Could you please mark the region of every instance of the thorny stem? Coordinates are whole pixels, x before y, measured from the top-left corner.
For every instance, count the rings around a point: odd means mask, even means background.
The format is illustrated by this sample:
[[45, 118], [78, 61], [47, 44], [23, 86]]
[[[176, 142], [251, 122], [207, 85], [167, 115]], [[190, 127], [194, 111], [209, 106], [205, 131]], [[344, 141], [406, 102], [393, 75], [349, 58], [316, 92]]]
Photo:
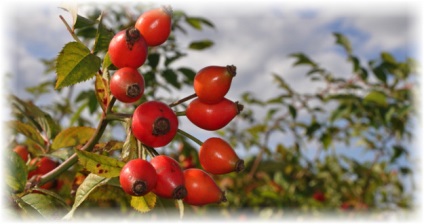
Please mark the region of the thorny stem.
[[82, 42], [74, 32], [70, 26], [68, 24], [65, 19], [64, 19], [62, 15], [59, 16], [62, 21], [66, 27], [67, 29], [74, 39], [76, 41], [80, 43], [82, 43]]
[[174, 102], [168, 105], [169, 107], [173, 107], [185, 102], [194, 98], [198, 96], [196, 95], [198, 94], [194, 93], [190, 95]]
[[183, 136], [188, 138], [196, 143], [200, 146], [202, 146], [203, 142], [198, 139], [192, 135], [180, 129], [178, 129], [177, 133]]
[[[106, 119], [108, 113], [111, 113], [114, 102], [115, 104], [116, 98], [112, 97], [108, 105], [105, 113], [102, 117], [96, 130], [94, 134], [91, 138], [80, 150], [83, 151], [91, 151], [98, 142], [102, 136], [109, 122], [110, 121]], [[41, 186], [46, 183], [52, 180], [68, 169], [78, 161], [78, 157], [76, 153], [74, 153], [74, 154], [53, 170], [46, 174], [42, 176], [36, 184], [37, 186]]]

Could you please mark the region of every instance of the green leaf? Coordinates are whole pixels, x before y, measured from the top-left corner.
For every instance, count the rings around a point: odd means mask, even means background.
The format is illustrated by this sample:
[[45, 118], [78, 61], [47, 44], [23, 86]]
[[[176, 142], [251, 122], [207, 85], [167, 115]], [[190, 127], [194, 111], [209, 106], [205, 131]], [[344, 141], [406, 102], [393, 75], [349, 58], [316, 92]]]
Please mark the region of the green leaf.
[[115, 35], [113, 31], [107, 28], [103, 23], [104, 14], [101, 14], [95, 39], [94, 48], [94, 52], [96, 52], [107, 51], [108, 49], [109, 44], [114, 35]]
[[92, 173], [93, 173], [100, 176], [109, 178], [119, 176], [121, 170], [125, 163], [111, 157], [106, 156], [97, 154], [95, 153], [85, 151], [77, 150], [76, 152], [78, 156], [79, 163], [86, 169]]
[[67, 129], [66, 129], [59, 133], [53, 141], [51, 148], [55, 150], [58, 149], [67, 147], [71, 147], [84, 144], [90, 139], [95, 132], [95, 129], [90, 127], [71, 127]]
[[178, 77], [174, 70], [170, 69], [166, 69], [162, 74], [162, 75], [168, 83], [175, 87], [175, 88], [180, 89], [181, 87], [181, 85], [179, 81], [178, 82]]
[[207, 48], [212, 47], [214, 43], [210, 40], [206, 39], [205, 40], [195, 41], [190, 43], [189, 45], [189, 49], [198, 50], [203, 50]]
[[66, 215], [63, 219], [68, 219], [72, 218], [75, 211], [85, 200], [90, 194], [93, 191], [98, 187], [105, 185], [110, 179], [93, 174], [89, 174], [84, 180], [84, 181], [78, 188], [76, 194], [74, 203], [71, 210]]
[[154, 193], [150, 192], [149, 193], [143, 196], [133, 196], [131, 199], [131, 206], [136, 210], [142, 213], [148, 212], [149, 211], [155, 207], [156, 201], [156, 196]]
[[149, 53], [148, 55], [147, 62], [149, 66], [153, 69], [156, 69], [157, 65], [158, 66], [160, 58], [160, 54], [156, 53]]
[[189, 84], [192, 83], [196, 74], [196, 72], [191, 69], [187, 67], [182, 67], [178, 68], [178, 71], [184, 75], [189, 82], [188, 82]]
[[214, 28], [214, 25], [208, 20], [204, 18], [200, 17], [186, 17], [185, 20], [190, 26], [198, 30], [202, 30], [202, 24], [206, 25], [212, 28]]
[[372, 69], [373, 73], [374, 73], [375, 77], [384, 83], [387, 83], [387, 76], [384, 66], [384, 64], [382, 64]]
[[320, 140], [324, 148], [324, 149], [328, 149], [331, 144], [332, 140], [332, 135], [330, 133], [326, 132], [325, 133], [321, 135]]
[[393, 154], [390, 160], [392, 163], [397, 160], [401, 155], [402, 157], [402, 154], [408, 154], [408, 152], [403, 146], [399, 145], [394, 145], [393, 148]]
[[50, 196], [42, 194], [36, 193], [32, 193], [30, 194], [24, 195], [21, 199], [25, 203], [33, 208], [44, 217], [47, 218], [60, 218], [62, 215], [62, 211], [64, 211], [57, 208], [63, 208], [64, 206], [60, 203], [58, 203], [56, 199]]
[[336, 39], [336, 43], [342, 46], [349, 55], [353, 54], [352, 53], [352, 48], [350, 42], [348, 38], [342, 34], [338, 33], [333, 33]]
[[297, 59], [296, 60], [293, 64], [293, 66], [300, 65], [309, 65], [313, 67], [317, 67], [317, 64], [311, 60], [308, 56], [302, 53], [294, 53], [288, 56], [292, 57]]
[[40, 132], [45, 132], [48, 138], [54, 138], [60, 130], [60, 127], [56, 121], [48, 114], [43, 111], [31, 102], [26, 102], [17, 97], [13, 95], [10, 97], [11, 105], [13, 106], [14, 112], [27, 118], [29, 122], [35, 126]]
[[73, 21], [72, 27], [75, 29], [82, 28], [94, 25], [95, 23], [95, 22], [91, 20], [81, 16], [77, 14], [78, 9], [76, 5], [73, 5], [69, 4], [67, 5], [62, 5], [61, 8], [66, 11], [67, 11], [71, 14]]
[[288, 108], [291, 115], [293, 119], [296, 119], [297, 115], [297, 111], [296, 108], [291, 105], [289, 105]]
[[105, 76], [105, 74], [109, 74], [108, 69], [113, 70], [117, 70], [117, 67], [113, 65], [112, 61], [111, 63], [109, 52], [108, 54], [108, 51], [104, 57], [102, 64], [103, 77], [108, 80], [110, 79], [109, 75]]
[[364, 97], [364, 101], [366, 102], [370, 102], [375, 103], [381, 106], [387, 106], [387, 99], [385, 94], [381, 92], [377, 91], [372, 91]]
[[6, 184], [11, 188], [14, 193], [19, 193], [23, 191], [24, 191], [27, 180], [27, 173], [28, 173], [26, 164], [22, 159], [17, 153], [11, 152], [12, 153], [8, 153], [8, 157], [6, 171], [5, 176]]
[[57, 60], [56, 67], [57, 81], [55, 87], [57, 89], [68, 86], [73, 85], [80, 82], [85, 81], [93, 77], [97, 73], [100, 68], [101, 64], [101, 59], [91, 53], [89, 49], [82, 44], [77, 42], [71, 42], [66, 44], [59, 54]]
[[5, 124], [7, 124], [7, 126], [19, 133], [22, 134], [42, 147], [44, 146], [44, 141], [42, 137], [38, 131], [32, 126], [21, 122], [19, 121], [9, 121]]
[[396, 65], [397, 64], [396, 60], [390, 53], [386, 52], [382, 52], [381, 55], [381, 57], [383, 60], [385, 62], [392, 65]]

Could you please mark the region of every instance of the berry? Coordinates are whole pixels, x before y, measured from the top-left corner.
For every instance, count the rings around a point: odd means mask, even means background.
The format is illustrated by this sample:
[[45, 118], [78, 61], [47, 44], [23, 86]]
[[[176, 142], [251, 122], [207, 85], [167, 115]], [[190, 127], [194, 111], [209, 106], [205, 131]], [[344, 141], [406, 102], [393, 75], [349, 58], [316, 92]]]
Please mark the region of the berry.
[[135, 28], [138, 29], [145, 39], [148, 46], [157, 46], [165, 42], [168, 38], [170, 34], [171, 30], [171, 25], [172, 9], [169, 7], [162, 7], [147, 11], [140, 15], [135, 24]]
[[164, 155], [154, 156], [150, 162], [155, 169], [158, 177], [156, 186], [153, 190], [154, 193], [160, 197], [177, 199], [181, 199], [185, 197], [187, 193], [186, 189], [184, 186], [184, 176], [183, 171], [176, 160], [168, 156]]
[[157, 101], [148, 101], [138, 106], [135, 110], [133, 114], [132, 123], [132, 131], [135, 137], [140, 141], [146, 145], [152, 147], [161, 147], [167, 145], [174, 137], [177, 131], [178, 127], [178, 120], [176, 115], [169, 106], [161, 102]]
[[114, 36], [110, 42], [108, 50], [111, 62], [118, 68], [129, 67], [137, 69], [139, 67], [144, 63], [147, 57], [148, 51], [148, 47], [146, 42], [144, 38], [137, 29], [133, 28], [128, 28], [130, 29], [120, 31]]
[[126, 103], [132, 103], [140, 99], [144, 92], [144, 79], [142, 75], [136, 69], [128, 67], [124, 67], [116, 71], [111, 78], [110, 83], [110, 90], [113, 96], [120, 101]]
[[150, 192], [156, 185], [157, 180], [157, 176], [155, 168], [147, 161], [142, 159], [133, 159], [128, 162], [121, 170], [119, 179], [122, 189], [128, 194], [134, 196], [142, 196]]
[[[29, 166], [31, 170], [28, 173], [28, 179], [30, 179], [34, 176], [41, 176], [48, 173], [54, 169], [58, 166], [58, 163], [52, 160], [48, 157], [44, 157], [40, 158], [34, 158], [29, 162]], [[49, 189], [54, 185], [54, 181], [50, 181], [39, 187], [45, 189]]]
[[216, 183], [210, 175], [204, 171], [200, 169], [194, 168], [184, 170], [185, 186], [187, 190], [187, 196], [182, 200], [186, 203], [192, 205], [197, 205], [197, 206], [215, 203], [225, 202], [227, 200], [223, 191], [218, 187]]
[[186, 115], [189, 120], [194, 124], [202, 129], [212, 131], [220, 129], [226, 126], [242, 109], [242, 105], [238, 104], [237, 102], [233, 102], [225, 98], [216, 104], [208, 104], [204, 103], [198, 98], [191, 101], [186, 110]]
[[239, 172], [244, 169], [244, 161], [239, 158], [232, 147], [226, 142], [220, 138], [213, 137], [206, 140], [201, 146], [199, 152], [199, 157], [200, 163], [204, 170], [212, 174], [224, 174], [229, 173], [234, 171]]
[[194, 90], [199, 99], [204, 103], [211, 104], [215, 104], [221, 101], [226, 95], [230, 88], [233, 77], [236, 75], [236, 67], [232, 65], [226, 66], [211, 66], [205, 67], [199, 71], [195, 76], [193, 84]]

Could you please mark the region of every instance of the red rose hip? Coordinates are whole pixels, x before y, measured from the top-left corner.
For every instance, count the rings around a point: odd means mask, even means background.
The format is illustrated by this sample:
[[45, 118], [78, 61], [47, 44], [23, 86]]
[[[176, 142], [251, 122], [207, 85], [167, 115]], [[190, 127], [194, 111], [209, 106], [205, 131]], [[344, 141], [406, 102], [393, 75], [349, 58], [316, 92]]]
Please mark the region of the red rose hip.
[[138, 106], [134, 111], [131, 125], [133, 134], [137, 139], [146, 145], [152, 147], [161, 147], [167, 145], [174, 137], [177, 131], [178, 127], [178, 119], [176, 115], [172, 109], [167, 105], [161, 102], [157, 101], [148, 101]]
[[150, 192], [156, 185], [157, 180], [157, 176], [155, 168], [147, 161], [142, 159], [133, 159], [128, 162], [121, 170], [119, 179], [122, 189], [128, 194], [134, 196], [142, 196]]
[[184, 198], [188, 194], [184, 185], [184, 176], [183, 171], [178, 162], [172, 158], [168, 156], [164, 155], [154, 156], [150, 162], [155, 169], [158, 177], [156, 186], [152, 192], [161, 197], [167, 198], [180, 199]]

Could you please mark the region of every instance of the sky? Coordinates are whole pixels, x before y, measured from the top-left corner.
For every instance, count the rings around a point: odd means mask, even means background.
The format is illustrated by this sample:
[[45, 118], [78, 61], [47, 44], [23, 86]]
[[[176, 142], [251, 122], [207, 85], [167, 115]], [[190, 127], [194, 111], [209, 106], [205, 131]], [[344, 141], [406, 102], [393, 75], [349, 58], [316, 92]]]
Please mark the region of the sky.
[[[350, 39], [355, 54], [361, 58], [369, 59], [376, 58], [382, 50], [390, 52], [400, 61], [408, 57], [420, 58], [422, 24], [419, 15], [421, 5], [413, 1], [367, 1], [367, 5], [360, 2], [340, 4], [336, 1], [300, 1], [290, 2], [266, 0], [262, 1], [216, 1], [199, 4], [194, 1], [180, 1], [176, 2], [162, 0], [142, 2], [158, 6], [163, 5], [170, 5], [175, 9], [184, 10], [188, 15], [205, 17], [215, 24], [215, 29], [206, 28], [202, 31], [190, 30], [187, 36], [177, 32], [180, 46], [188, 46], [190, 41], [208, 38], [214, 41], [214, 47], [204, 51], [195, 51], [187, 49], [188, 56], [176, 62], [175, 66], [187, 66], [197, 70], [209, 65], [227, 65], [232, 64], [237, 66], [237, 75], [234, 79], [227, 98], [237, 101], [245, 91], [254, 92], [259, 99], [269, 99], [277, 92], [277, 87], [273, 83], [272, 73], [280, 74], [297, 90], [306, 92], [315, 90], [311, 85], [305, 83], [305, 67], [292, 67], [294, 60], [288, 56], [292, 53], [303, 52], [335, 74], [347, 77], [351, 72], [351, 67], [346, 61], [345, 54], [335, 43], [333, 32], [341, 32]], [[52, 77], [41, 75], [45, 69], [39, 59], [53, 59], [65, 44], [73, 40], [58, 16], [62, 14], [69, 23], [71, 19], [68, 13], [58, 7], [65, 2], [41, 1], [41, 3], [15, 1], [2, 8], [3, 12], [1, 40], [2, 58], [6, 65], [1, 67], [8, 76], [3, 78], [4, 93], [11, 92], [25, 99], [30, 96], [24, 89]], [[203, 141], [210, 136], [209, 132], [199, 130], [185, 120], [182, 125], [187, 131], [196, 131]], [[171, 94], [176, 97], [184, 97], [194, 92], [190, 87]], [[35, 103], [39, 105], [49, 104], [51, 99], [58, 96], [44, 96]], [[89, 88], [90, 81], [77, 85], [80, 90]], [[260, 116], [262, 111], [257, 111]]]
[[[272, 80], [272, 72], [281, 75], [296, 89], [307, 92], [313, 89], [304, 82], [305, 68], [292, 68], [293, 60], [287, 55], [297, 52], [304, 52], [334, 73], [345, 77], [351, 73], [351, 67], [346, 62], [344, 53], [334, 45], [333, 32], [341, 32], [350, 39], [357, 56], [367, 59], [376, 58], [382, 50], [390, 52], [400, 61], [408, 57], [421, 59], [423, 37], [421, 28], [424, 24], [420, 16], [422, 5], [416, 1], [352, 1], [348, 3], [344, 1], [275, 1], [268, 0], [256, 1], [239, 1], [231, 0], [207, 1], [200, 4], [196, 1], [141, 1], [158, 5], [170, 5], [176, 9], [183, 9], [188, 15], [205, 17], [215, 24], [216, 29], [206, 29], [201, 32], [191, 30], [188, 35], [179, 37], [181, 46], [187, 46], [191, 40], [208, 38], [214, 41], [214, 47], [204, 51], [187, 50], [188, 56], [176, 62], [176, 66], [187, 66], [197, 70], [212, 64], [219, 65], [233, 64], [237, 66], [237, 74], [227, 98], [236, 100], [246, 91], [255, 92], [258, 98], [267, 99], [273, 96], [277, 90]], [[6, 0], [5, 7], [1, 7], [0, 30], [1, 67], [2, 95], [11, 92], [23, 98], [28, 98], [25, 88], [51, 77], [40, 76], [45, 69], [39, 60], [43, 58], [48, 59], [55, 57], [64, 45], [72, 39], [58, 16], [63, 15], [69, 22], [71, 17], [65, 12], [57, 7], [61, 4], [51, 1], [32, 2], [18, 1], [9, 4]], [[200, 131], [184, 119], [183, 128], [188, 131], [196, 132], [202, 141], [211, 136], [210, 132]], [[192, 94], [192, 89], [186, 89], [172, 94], [182, 97]], [[49, 99], [45, 98], [36, 103], [48, 105]], [[7, 102], [1, 97], [0, 105], [7, 108]], [[422, 144], [418, 138], [414, 148], [419, 148]], [[8, 118], [6, 109], [2, 117], [2, 121]], [[78, 88], [85, 89], [89, 83], [84, 83]]]
[[[346, 61], [345, 53], [335, 43], [333, 32], [341, 32], [351, 40], [355, 55], [365, 59], [375, 59], [382, 50], [390, 52], [400, 61], [408, 57], [420, 58], [421, 40], [421, 22], [418, 9], [421, 5], [413, 1], [367, 1], [367, 5], [360, 2], [340, 4], [336, 1], [302, 1], [290, 2], [266, 0], [258, 2], [254, 1], [216, 1], [199, 4], [194, 1], [142, 1], [153, 6], [170, 5], [175, 9], [181, 9], [189, 15], [205, 17], [215, 24], [215, 29], [206, 28], [201, 32], [191, 29], [187, 35], [177, 33], [180, 46], [187, 46], [192, 40], [210, 39], [214, 41], [214, 46], [204, 51], [197, 51], [186, 49], [188, 56], [176, 62], [175, 67], [186, 66], [198, 70], [209, 65], [227, 65], [232, 64], [237, 66], [237, 74], [226, 97], [235, 101], [246, 91], [252, 92], [260, 99], [270, 99], [278, 90], [272, 79], [272, 73], [281, 75], [297, 90], [305, 92], [313, 92], [316, 88], [305, 82], [306, 67], [292, 67], [294, 60], [288, 56], [299, 51], [305, 53], [335, 74], [346, 77], [351, 74], [351, 67]], [[68, 13], [58, 7], [67, 2], [40, 1], [41, 3], [26, 2], [22, 4], [18, 1], [6, 5], [3, 15], [6, 19], [2, 19], [1, 47], [5, 63], [3, 74], [8, 74], [3, 83], [5, 93], [11, 92], [27, 100], [30, 96], [24, 89], [54, 76], [41, 75], [45, 69], [39, 59], [53, 59], [65, 44], [73, 40], [60, 19], [61, 14], [70, 24], [71, 18]], [[185, 119], [181, 123], [183, 129], [197, 134], [199, 139], [204, 140], [211, 136], [210, 132], [200, 130]], [[176, 97], [184, 97], [194, 92], [190, 87], [171, 94]], [[37, 100], [37, 105], [45, 105], [58, 95], [49, 95]], [[77, 85], [77, 89], [90, 89], [90, 81]], [[265, 113], [256, 108], [259, 117]], [[164, 92], [164, 96], [170, 96], [170, 93]]]

